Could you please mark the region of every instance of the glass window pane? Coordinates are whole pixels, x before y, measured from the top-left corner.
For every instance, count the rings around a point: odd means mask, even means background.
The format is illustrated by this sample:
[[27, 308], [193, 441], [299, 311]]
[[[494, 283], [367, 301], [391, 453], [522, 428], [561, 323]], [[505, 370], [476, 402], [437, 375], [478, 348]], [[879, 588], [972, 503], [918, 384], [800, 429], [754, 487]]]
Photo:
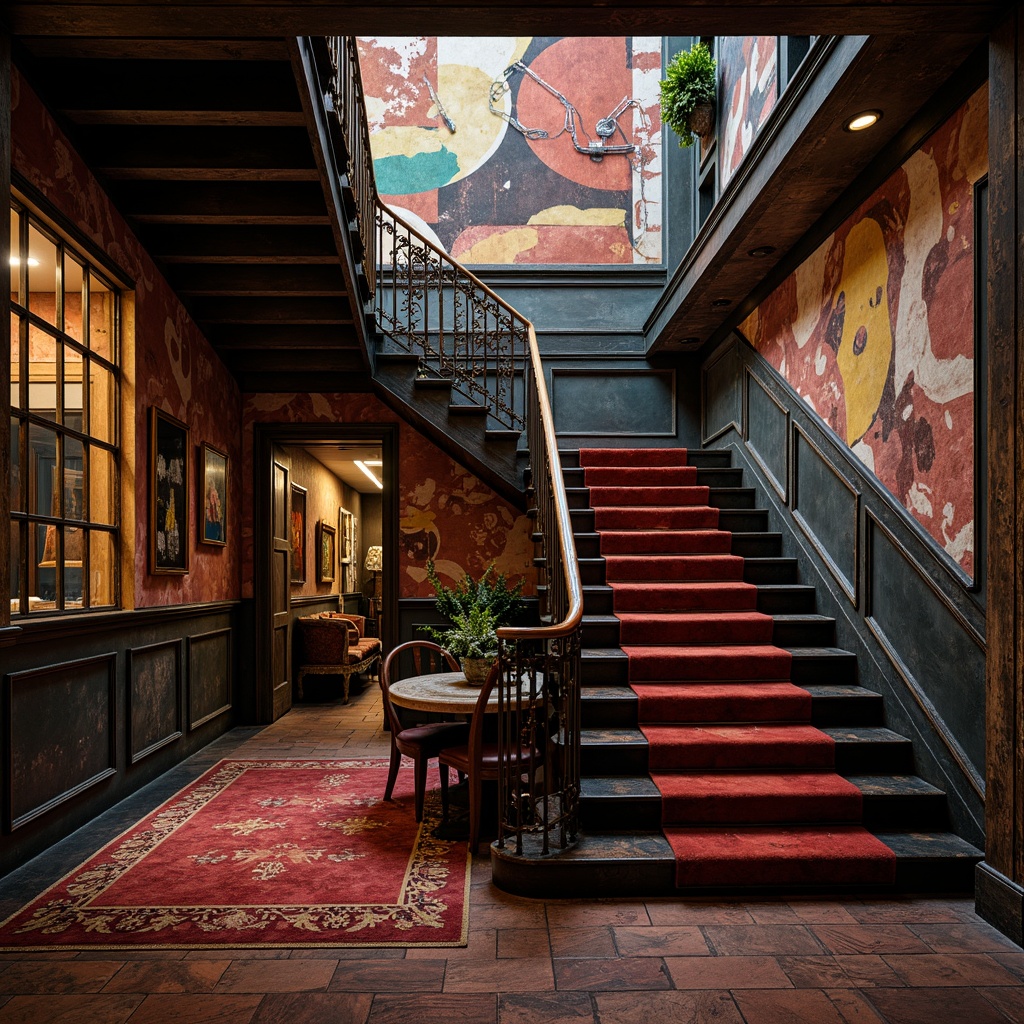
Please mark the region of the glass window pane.
[[20, 229], [21, 218], [18, 210], [11, 209], [10, 248], [11, 280], [11, 300], [24, 304], [21, 294], [20, 285], [21, 276]]
[[64, 608], [81, 608], [83, 596], [82, 580], [83, 566], [83, 549], [85, 538], [85, 531], [79, 528], [66, 528], [64, 534], [65, 550], [63, 582], [64, 600]]
[[85, 341], [83, 319], [83, 300], [85, 273], [83, 265], [65, 250], [63, 282], [64, 294], [64, 331], [75, 340]]
[[20, 353], [21, 349], [20, 334], [21, 318], [12, 312], [11, 319], [11, 330], [10, 393], [11, 405], [15, 408], [21, 408], [20, 388]]
[[88, 433], [95, 439], [111, 443], [115, 441], [115, 415], [116, 411], [114, 375], [104, 367], [90, 359], [89, 366], [90, 385], [89, 400], [89, 424]]
[[72, 345], [63, 344], [64, 362], [63, 372], [64, 382], [64, 424], [72, 429], [82, 431], [84, 426], [83, 389], [83, 357]]
[[56, 421], [57, 395], [56, 385], [58, 368], [57, 363], [58, 344], [53, 337], [34, 326], [30, 326], [29, 337], [29, 410]]
[[31, 514], [54, 516], [59, 515], [59, 496], [57, 492], [57, 436], [56, 431], [33, 424], [29, 427], [29, 506], [27, 511]]
[[12, 415], [10, 419], [10, 505], [11, 511], [24, 511], [25, 494], [22, 485], [22, 476], [20, 456], [20, 420]]
[[84, 447], [81, 441], [70, 437], [64, 437], [64, 461], [63, 518], [81, 521], [85, 519], [84, 496], [83, 492], [84, 480], [83, 464], [84, 460]]
[[20, 599], [21, 542], [20, 541], [22, 524], [18, 522], [10, 522], [10, 597], [11, 601], [10, 610], [13, 615], [21, 612]]
[[92, 350], [113, 363], [115, 357], [113, 344], [115, 319], [114, 315], [116, 299], [115, 293], [108, 284], [91, 271], [89, 277], [89, 345]]
[[56, 586], [58, 558], [58, 528], [51, 525], [31, 524], [31, 549], [29, 553], [30, 566], [29, 611], [52, 611], [56, 606], [57, 590]]
[[115, 512], [116, 486], [115, 462], [111, 453], [101, 448], [90, 447], [88, 471], [89, 485], [89, 521], [114, 526], [116, 522]]
[[103, 531], [90, 531], [89, 538], [89, 607], [112, 606], [115, 601], [116, 564], [115, 555], [114, 535]]
[[38, 229], [36, 225], [30, 222], [29, 228], [28, 273], [29, 296], [27, 305], [32, 312], [52, 325], [58, 326], [56, 303], [57, 271], [59, 252], [56, 245]]

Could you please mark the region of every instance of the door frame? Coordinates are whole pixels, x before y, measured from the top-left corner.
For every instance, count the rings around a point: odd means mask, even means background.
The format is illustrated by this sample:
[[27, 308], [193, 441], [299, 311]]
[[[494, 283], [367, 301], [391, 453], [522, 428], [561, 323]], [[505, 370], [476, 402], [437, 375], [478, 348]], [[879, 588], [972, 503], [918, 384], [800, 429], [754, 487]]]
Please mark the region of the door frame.
[[382, 579], [384, 590], [382, 647], [385, 654], [395, 645], [398, 620], [398, 487], [399, 425], [395, 423], [260, 423], [254, 425], [253, 453], [253, 585], [255, 620], [253, 683], [255, 690], [255, 711], [257, 725], [273, 722], [273, 694], [272, 661], [270, 646], [272, 607], [270, 588], [272, 577], [272, 473], [274, 445], [303, 446], [317, 442], [363, 441], [380, 444], [382, 455], [382, 543], [385, 555]]

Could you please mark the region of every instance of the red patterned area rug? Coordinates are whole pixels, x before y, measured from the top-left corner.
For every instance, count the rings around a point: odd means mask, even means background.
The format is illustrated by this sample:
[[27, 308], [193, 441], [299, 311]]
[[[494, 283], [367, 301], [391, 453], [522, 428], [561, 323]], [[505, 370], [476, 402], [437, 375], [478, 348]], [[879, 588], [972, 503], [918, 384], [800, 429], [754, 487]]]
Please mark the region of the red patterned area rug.
[[0, 947], [17, 949], [65, 947], [243, 947], [458, 946], [467, 943], [470, 863], [466, 842], [435, 839], [439, 808], [429, 797], [421, 826], [414, 821], [412, 769], [401, 771], [392, 803], [383, 802], [387, 761], [349, 760], [223, 760], [1, 925]]

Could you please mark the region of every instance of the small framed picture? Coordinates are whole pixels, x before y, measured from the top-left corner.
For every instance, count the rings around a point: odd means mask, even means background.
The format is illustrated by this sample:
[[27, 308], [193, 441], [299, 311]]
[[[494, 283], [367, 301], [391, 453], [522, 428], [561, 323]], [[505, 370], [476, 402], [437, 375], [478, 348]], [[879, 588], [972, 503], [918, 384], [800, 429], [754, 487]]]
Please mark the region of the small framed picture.
[[335, 569], [337, 562], [337, 535], [335, 527], [322, 520], [318, 523], [317, 546], [317, 583], [334, 582], [335, 578]]
[[348, 565], [353, 557], [353, 526], [354, 518], [353, 514], [343, 508], [339, 508], [339, 556], [341, 564]]
[[291, 546], [291, 564], [290, 583], [304, 583], [306, 579], [306, 489], [296, 484], [291, 484], [290, 526]]
[[200, 472], [201, 494], [201, 507], [199, 541], [207, 544], [224, 546], [227, 542], [227, 477], [228, 455], [204, 442], [201, 446]]
[[189, 429], [186, 424], [155, 407], [150, 407], [150, 455], [149, 540], [150, 572], [154, 574], [187, 574], [189, 564]]

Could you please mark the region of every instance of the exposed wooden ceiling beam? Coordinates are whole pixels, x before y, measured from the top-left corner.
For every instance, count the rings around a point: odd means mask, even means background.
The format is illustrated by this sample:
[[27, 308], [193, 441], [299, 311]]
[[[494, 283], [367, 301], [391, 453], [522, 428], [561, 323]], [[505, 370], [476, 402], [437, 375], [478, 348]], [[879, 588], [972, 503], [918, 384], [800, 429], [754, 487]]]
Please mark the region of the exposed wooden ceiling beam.
[[283, 38], [240, 39], [166, 38], [138, 38], [130, 35], [97, 38], [56, 36], [23, 37], [21, 44], [38, 58], [63, 60], [77, 58], [104, 60], [125, 60], [138, 58], [143, 51], [147, 60], [172, 61], [182, 60], [233, 61], [259, 61], [287, 59], [287, 49]]
[[241, 224], [322, 225], [330, 223], [320, 182], [191, 181], [187, 182], [126, 181], [117, 186], [118, 205], [123, 213], [140, 223], [216, 224]]
[[213, 324], [278, 324], [351, 326], [353, 322], [349, 303], [344, 299], [308, 296], [299, 298], [261, 297], [214, 297], [193, 299], [189, 305], [191, 314], [198, 322]]
[[291, 297], [316, 296], [345, 297], [346, 292], [340, 267], [319, 265], [297, 265], [283, 266], [218, 264], [214, 265], [179, 265], [173, 271], [173, 285], [176, 292], [183, 296], [268, 296]]
[[155, 259], [168, 263], [296, 264], [339, 264], [340, 260], [329, 229], [320, 227], [238, 226], [212, 227], [187, 227], [175, 225], [153, 225], [146, 231], [144, 240]]
[[251, 350], [273, 351], [283, 349], [292, 351], [348, 349], [356, 344], [355, 332], [342, 326], [320, 325], [310, 325], [299, 330], [283, 325], [264, 325], [256, 327], [225, 324], [211, 326], [206, 335], [216, 349], [222, 353]]
[[377, 34], [491, 36], [498, 26], [503, 33], [522, 35], [563, 35], [568, 32], [595, 35], [656, 34], [660, 35], [735, 34], [739, 26], [744, 34], [843, 34], [946, 33], [986, 31], [1011, 4], [1005, 0], [809, 0], [662, 0], [650, 4], [641, 0], [492, 0], [488, 4], [370, 3], [349, 0], [230, 2], [216, 4], [43, 2], [8, 4], [8, 22], [15, 35], [198, 37], [221, 36], [247, 38], [290, 35]]

